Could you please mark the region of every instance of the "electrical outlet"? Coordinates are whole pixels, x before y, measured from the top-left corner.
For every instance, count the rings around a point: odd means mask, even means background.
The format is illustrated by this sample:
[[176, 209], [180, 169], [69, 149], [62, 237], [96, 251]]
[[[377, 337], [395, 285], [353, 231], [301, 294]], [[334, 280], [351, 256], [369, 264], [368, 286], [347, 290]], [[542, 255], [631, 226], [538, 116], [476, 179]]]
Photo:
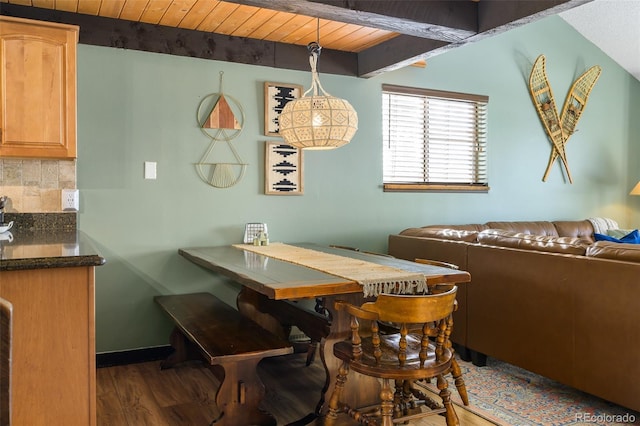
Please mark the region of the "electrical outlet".
[[63, 189], [61, 193], [62, 193], [62, 211], [79, 211], [79, 191], [76, 189]]

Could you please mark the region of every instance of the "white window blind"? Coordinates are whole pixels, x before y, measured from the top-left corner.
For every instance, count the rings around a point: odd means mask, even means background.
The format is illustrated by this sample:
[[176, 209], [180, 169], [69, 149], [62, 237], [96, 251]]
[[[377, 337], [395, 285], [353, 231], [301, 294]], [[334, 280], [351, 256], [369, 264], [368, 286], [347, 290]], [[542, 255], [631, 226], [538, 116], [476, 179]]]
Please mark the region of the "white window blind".
[[488, 97], [484, 96], [410, 88], [399, 86], [383, 85], [383, 176], [385, 189], [401, 189], [401, 185], [421, 185], [420, 189], [436, 189], [487, 190], [487, 167], [486, 154]]

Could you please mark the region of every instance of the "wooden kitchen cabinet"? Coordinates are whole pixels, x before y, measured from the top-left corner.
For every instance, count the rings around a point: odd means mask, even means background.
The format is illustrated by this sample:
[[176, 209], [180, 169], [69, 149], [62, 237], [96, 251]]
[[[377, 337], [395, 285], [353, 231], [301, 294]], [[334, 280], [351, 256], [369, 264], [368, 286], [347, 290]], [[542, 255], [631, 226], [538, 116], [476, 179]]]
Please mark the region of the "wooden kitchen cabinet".
[[13, 304], [12, 374], [12, 424], [33, 426], [60, 425], [96, 426], [96, 384], [94, 314], [94, 266], [89, 266], [6, 271], [0, 271], [0, 296]]
[[77, 26], [0, 16], [0, 157], [76, 159], [76, 51], [78, 36]]

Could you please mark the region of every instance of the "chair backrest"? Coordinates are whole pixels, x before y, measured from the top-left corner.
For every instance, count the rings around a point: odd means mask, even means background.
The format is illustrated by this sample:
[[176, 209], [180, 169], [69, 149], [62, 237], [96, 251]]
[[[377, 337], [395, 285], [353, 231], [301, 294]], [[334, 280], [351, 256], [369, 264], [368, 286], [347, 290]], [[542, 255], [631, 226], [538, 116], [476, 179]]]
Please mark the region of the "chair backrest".
[[375, 320], [388, 322], [412, 324], [433, 322], [445, 319], [453, 312], [456, 298], [457, 287], [453, 286], [450, 290], [438, 294], [416, 295], [406, 295], [382, 294], [377, 297], [376, 301], [364, 303], [361, 307], [362, 311], [366, 311], [377, 314]]
[[[346, 302], [336, 301], [335, 309], [347, 311], [351, 316], [350, 358], [364, 363], [364, 359], [374, 359], [377, 367], [384, 361], [388, 369], [393, 370], [406, 365], [409, 351], [415, 351], [415, 341], [419, 346], [414, 354], [419, 356], [420, 369], [408, 373], [405, 371], [393, 373], [388, 371], [390, 377], [399, 377], [409, 373], [413, 378], [420, 378], [421, 374], [428, 374], [423, 368], [428, 357], [430, 338], [435, 338], [435, 362], [451, 362], [452, 356], [449, 339], [453, 323], [452, 318], [457, 290], [455, 286], [446, 292], [424, 295], [404, 295], [382, 294], [377, 297], [376, 301], [364, 303], [359, 307]], [[389, 334], [381, 331], [382, 324], [398, 331]], [[370, 344], [363, 345], [364, 336], [369, 336]], [[370, 330], [361, 329], [361, 325], [370, 324]], [[340, 354], [336, 353], [336, 346], [333, 353], [340, 358]], [[414, 342], [411, 346], [409, 340]]]
[[440, 261], [436, 260], [419, 258], [414, 258], [414, 262], [422, 264], [426, 264], [430, 265], [443, 267], [452, 269], [459, 270], [459, 266], [448, 262]]
[[328, 247], [335, 248], [336, 248], [348, 250], [359, 252], [366, 254], [374, 255], [379, 256], [391, 258], [394, 258], [394, 256], [387, 254], [375, 252], [367, 251], [363, 251], [358, 248], [348, 246], [336, 245], [331, 245]]
[[5, 426], [10, 425], [11, 421], [11, 356], [12, 320], [12, 307], [11, 303], [4, 299], [0, 298], [0, 426]]

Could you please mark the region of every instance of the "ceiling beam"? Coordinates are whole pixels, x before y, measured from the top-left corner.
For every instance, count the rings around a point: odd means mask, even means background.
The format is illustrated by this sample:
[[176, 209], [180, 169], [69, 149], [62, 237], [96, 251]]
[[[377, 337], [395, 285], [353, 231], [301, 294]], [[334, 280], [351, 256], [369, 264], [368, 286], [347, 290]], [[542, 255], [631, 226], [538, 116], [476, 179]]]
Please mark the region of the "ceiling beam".
[[[344, 1], [317, 0], [223, 0], [228, 2], [303, 15], [342, 22], [395, 32], [416, 37], [449, 42], [454, 42], [462, 40], [476, 34], [477, 20], [477, 10], [476, 3], [469, 1], [433, 1], [429, 0], [407, 1], [383, 1], [377, 0], [348, 2], [352, 8], [347, 8]], [[417, 13], [416, 17], [412, 17], [413, 13]]]
[[509, 30], [587, 3], [594, 0], [482, 0], [477, 3], [481, 6], [479, 16], [480, 32], [463, 40], [450, 43], [444, 43], [418, 39], [406, 36], [400, 36], [368, 49], [358, 54], [358, 76], [367, 78], [398, 69], [411, 64], [446, 52], [450, 50]]
[[500, 30], [500, 32], [535, 21], [548, 16], [557, 14], [564, 11], [589, 2], [594, 0], [519, 0], [515, 1], [511, 0], [483, 0], [479, 2], [478, 25], [479, 33], [483, 33], [494, 30]]
[[401, 35], [381, 44], [372, 47], [358, 54], [358, 75], [361, 77], [369, 78], [383, 73], [405, 67], [427, 57], [427, 53], [451, 44], [442, 41], [426, 39], [403, 35]]
[[[373, 27], [382, 26], [402, 34], [401, 35], [357, 54], [324, 49], [322, 55], [322, 73], [370, 77], [401, 68], [422, 59], [426, 59], [453, 49], [589, 2], [594, 0], [494, 0], [468, 1], [410, 0], [400, 1], [384, 0], [224, 0], [231, 2], [286, 11]], [[80, 25], [80, 43], [138, 50], [303, 71], [308, 70], [308, 53], [305, 47], [294, 45], [142, 23], [19, 5], [3, 3], [0, 13], [5, 15]], [[470, 20], [476, 20], [480, 33], [459, 28], [471, 26]], [[461, 11], [455, 7], [468, 8]], [[453, 18], [457, 13], [462, 18]]]
[[441, 0], [386, 0], [382, 1], [374, 0], [307, 0], [316, 3], [340, 7], [352, 13], [365, 12], [375, 14], [394, 19], [402, 19], [414, 22], [444, 26], [449, 28], [465, 30], [472, 32], [477, 32], [477, 26], [478, 7], [476, 3], [471, 1]]
[[[20, 5], [2, 3], [0, 14], [10, 16], [76, 25], [80, 26], [79, 43], [83, 44], [135, 50], [263, 66], [304, 71], [310, 71], [308, 49], [304, 46], [259, 40], [143, 23]], [[357, 76], [357, 54], [329, 49], [322, 49], [322, 73]]]

